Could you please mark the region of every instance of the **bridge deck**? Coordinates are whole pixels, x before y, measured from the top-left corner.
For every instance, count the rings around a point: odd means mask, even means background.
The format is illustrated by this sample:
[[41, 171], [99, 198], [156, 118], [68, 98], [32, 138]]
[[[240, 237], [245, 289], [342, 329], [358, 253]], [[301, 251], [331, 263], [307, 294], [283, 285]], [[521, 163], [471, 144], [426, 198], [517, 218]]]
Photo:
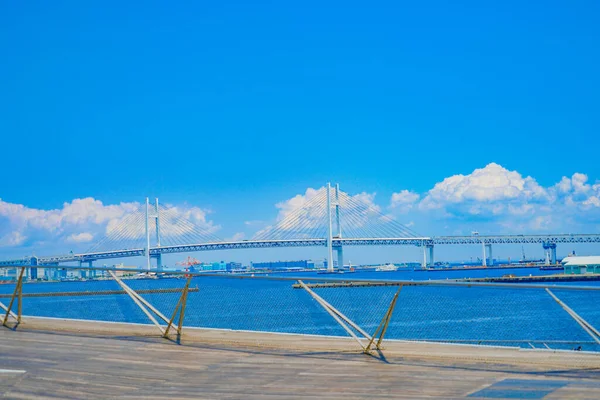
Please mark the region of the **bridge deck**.
[[[522, 352], [512, 349], [486, 349], [464, 346], [395, 343], [389, 342], [383, 359], [362, 354], [354, 349], [356, 344], [344, 339], [329, 339], [292, 335], [202, 330], [188, 330], [182, 346], [156, 337], [151, 327], [120, 324], [102, 324], [29, 319], [16, 330], [0, 329], [0, 395], [9, 398], [162, 398], [292, 399], [309, 398], [329, 399], [382, 398], [518, 398], [525, 394], [530, 398], [597, 398], [600, 390], [600, 364], [597, 356], [570, 353]], [[39, 331], [43, 325], [53, 331]], [[64, 332], [54, 331], [60, 326]]]

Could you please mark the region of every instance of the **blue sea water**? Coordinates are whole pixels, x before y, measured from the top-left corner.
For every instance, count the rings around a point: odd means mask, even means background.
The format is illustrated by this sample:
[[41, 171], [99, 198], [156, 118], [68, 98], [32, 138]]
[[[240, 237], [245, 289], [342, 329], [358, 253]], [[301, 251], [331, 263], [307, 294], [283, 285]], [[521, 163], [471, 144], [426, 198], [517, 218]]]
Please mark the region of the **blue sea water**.
[[561, 271], [543, 270], [536, 268], [501, 268], [463, 269], [427, 270], [399, 269], [396, 271], [382, 271], [378, 272], [373, 270], [358, 270], [354, 273], [320, 275], [313, 272], [297, 272], [273, 273], [267, 275], [285, 277], [289, 276], [300, 277], [317, 277], [339, 279], [351, 279], [404, 280], [429, 280], [452, 279], [498, 277], [509, 274], [513, 274], [517, 276], [541, 276], [559, 272]]
[[[569, 349], [581, 345], [584, 350], [600, 351], [585, 331], [541, 288], [532, 289], [432, 286], [406, 286], [402, 288], [386, 337], [396, 339], [451, 341], [473, 343], [543, 347], [542, 342], [553, 348]], [[199, 289], [189, 294], [185, 319], [185, 326], [213, 328], [343, 336], [348, 335], [337, 323], [306, 291], [291, 287], [296, 281], [245, 277], [216, 277], [202, 276], [193, 278], [191, 287]], [[28, 283], [23, 286], [24, 293], [68, 292], [91, 292], [86, 296], [24, 297], [23, 315], [122, 322], [149, 323], [148, 319], [127, 295], [93, 295], [99, 291], [120, 289], [116, 282], [108, 280], [71, 282]], [[368, 332], [374, 332], [384, 315], [398, 287], [360, 287], [356, 288], [314, 289], [318, 294]], [[364, 272], [340, 275], [318, 275], [314, 273], [293, 273], [294, 277], [305, 279], [336, 279], [427, 280], [495, 276], [513, 273], [517, 275], [542, 274], [549, 271], [519, 268], [514, 270], [473, 270], [422, 272], [403, 271], [395, 272]], [[600, 328], [600, 291], [553, 290], [554, 293], [591, 324]], [[186, 280], [173, 278], [152, 280], [142, 279], [125, 281], [134, 289], [182, 288]], [[170, 316], [179, 298], [180, 293], [152, 293], [142, 295], [164, 314]], [[14, 285], [0, 285], [0, 293], [8, 294], [14, 290]], [[288, 279], [291, 274], [280, 274]]]

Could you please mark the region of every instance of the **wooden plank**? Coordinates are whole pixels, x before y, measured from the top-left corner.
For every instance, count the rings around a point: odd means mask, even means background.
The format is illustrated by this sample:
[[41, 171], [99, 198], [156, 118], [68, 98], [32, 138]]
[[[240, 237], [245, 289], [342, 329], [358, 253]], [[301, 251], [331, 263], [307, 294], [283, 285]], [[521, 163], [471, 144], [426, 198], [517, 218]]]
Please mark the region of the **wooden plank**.
[[[0, 330], [0, 343], [19, 343], [19, 346], [2, 346], [0, 368], [8, 359], [12, 369], [26, 370], [17, 385], [0, 385], [0, 395], [9, 398], [75, 398], [98, 399], [114, 398], [145, 399], [179, 398], [184, 399], [300, 399], [313, 398], [333, 400], [401, 398], [405, 399], [428, 398], [462, 398], [506, 379], [521, 380], [523, 391], [529, 385], [543, 385], [548, 381], [564, 380], [565, 385], [547, 398], [596, 398], [600, 385], [600, 376], [592, 370], [568, 368], [569, 362], [559, 368], [537, 364], [514, 366], [449, 358], [444, 360], [418, 357], [406, 358], [404, 354], [390, 353], [384, 362], [358, 352], [330, 352], [257, 348], [240, 344], [231, 346], [201, 343], [181, 346], [158, 339], [88, 337], [78, 333], [59, 334], [25, 330]], [[470, 354], [471, 346], [447, 346], [456, 354]], [[282, 341], [296, 343], [299, 335], [279, 335]], [[323, 342], [323, 338], [303, 337], [312, 346]], [[224, 333], [205, 329], [201, 334], [216, 337]], [[265, 340], [278, 335], [257, 333], [256, 337]], [[424, 354], [426, 347], [414, 343], [409, 345]], [[234, 332], [240, 339], [253, 333]], [[116, 335], [120, 334], [121, 327], [112, 325]], [[536, 358], [535, 352], [529, 352], [526, 358]], [[440, 350], [445, 346], [437, 345], [430, 349]], [[508, 349], [505, 353], [518, 354], [515, 350]], [[326, 342], [334, 343], [340, 340], [334, 338]], [[486, 349], [490, 354], [498, 350]]]

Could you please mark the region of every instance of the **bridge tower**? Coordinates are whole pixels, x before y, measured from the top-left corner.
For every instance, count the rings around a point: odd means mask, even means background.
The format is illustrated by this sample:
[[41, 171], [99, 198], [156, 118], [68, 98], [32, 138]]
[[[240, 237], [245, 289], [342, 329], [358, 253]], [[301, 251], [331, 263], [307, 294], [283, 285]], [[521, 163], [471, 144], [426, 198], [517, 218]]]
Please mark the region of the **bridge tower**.
[[550, 260], [551, 264], [556, 264], [557, 260], [556, 259], [556, 247], [557, 247], [556, 243], [548, 242], [543, 242], [543, 247], [545, 251], [550, 250]]
[[426, 269], [428, 265], [427, 259], [428, 245], [427, 246], [424, 240], [421, 245], [421, 246], [423, 250], [423, 257], [422, 261], [421, 266], [422, 269]]
[[421, 268], [425, 269], [428, 267], [433, 267], [434, 265], [434, 245], [431, 243], [426, 243], [424, 240], [420, 246], [423, 250], [423, 260], [421, 264]]
[[[339, 188], [339, 184], [336, 184], [335, 191], [335, 201], [336, 223], [337, 232], [336, 236], [338, 239], [342, 239], [342, 231], [340, 219], [340, 211]], [[344, 265], [343, 254], [343, 250], [341, 242], [337, 248], [337, 252], [338, 268], [342, 269]]]
[[[155, 198], [155, 223], [156, 233], [157, 243], [157, 247], [161, 247], [160, 238], [160, 230], [159, 205], [158, 198]], [[162, 254], [158, 253], [156, 256], [157, 271], [162, 271]]]
[[[145, 253], [147, 264], [147, 269], [150, 270], [151, 268], [150, 241], [150, 221], [152, 217], [154, 220], [156, 229], [156, 233], [157, 247], [161, 246], [160, 245], [160, 226], [159, 207], [158, 198], [155, 198], [155, 204], [152, 211], [149, 202], [149, 198], [146, 198], [146, 215], [145, 226], [146, 240]], [[162, 270], [162, 258], [160, 253], [153, 257], [155, 257], [157, 261], [157, 270]]]
[[428, 265], [429, 267], [433, 267], [434, 265], [434, 245], [432, 244], [428, 244], [427, 243], [426, 248], [429, 254], [429, 258]]
[[328, 256], [327, 260], [328, 262], [327, 269], [329, 273], [334, 271], [333, 261], [332, 242], [332, 227], [331, 204], [331, 184], [327, 182], [326, 197], [326, 201], [328, 224], [328, 235], [327, 240]]
[[29, 261], [32, 268], [29, 268], [29, 279], [33, 280], [37, 280], [38, 278], [38, 269], [37, 267], [39, 263], [38, 262], [38, 258], [34, 256], [32, 256]]
[[488, 260], [488, 264], [489, 266], [493, 266], [494, 265], [492, 251], [492, 245], [491, 243], [487, 243], [485, 244], [484, 259], [486, 255], [486, 250], [487, 252]]
[[481, 244], [482, 242], [482, 252], [483, 250], [482, 259], [482, 266], [487, 266], [486, 248], [486, 245], [484, 240], [482, 238]]

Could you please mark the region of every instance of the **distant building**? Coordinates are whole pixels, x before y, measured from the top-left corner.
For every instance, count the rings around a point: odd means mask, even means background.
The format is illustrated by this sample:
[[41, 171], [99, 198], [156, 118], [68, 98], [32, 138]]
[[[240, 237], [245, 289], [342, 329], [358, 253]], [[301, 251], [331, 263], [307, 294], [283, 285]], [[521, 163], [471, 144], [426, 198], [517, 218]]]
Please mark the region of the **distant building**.
[[214, 272], [226, 271], [227, 269], [227, 265], [228, 264], [223, 261], [219, 261], [221, 262], [203, 263], [192, 266], [189, 270], [193, 272], [200, 272], [202, 271], [207, 272], [216, 271]]
[[[309, 260], [300, 260], [298, 261], [285, 261], [263, 262], [253, 263], [252, 266], [255, 269], [276, 270], [299, 269], [307, 269], [309, 264]], [[311, 267], [314, 268], [314, 262]]]
[[240, 263], [234, 262], [230, 262], [226, 264], [226, 270], [229, 271], [238, 270], [242, 269], [242, 264]]
[[565, 258], [562, 262], [564, 267], [564, 274], [581, 274], [596, 273], [600, 274], [600, 256], [570, 256]]
[[221, 262], [213, 262], [212, 265], [212, 271], [226, 271], [226, 263], [223, 261], [219, 261]]

